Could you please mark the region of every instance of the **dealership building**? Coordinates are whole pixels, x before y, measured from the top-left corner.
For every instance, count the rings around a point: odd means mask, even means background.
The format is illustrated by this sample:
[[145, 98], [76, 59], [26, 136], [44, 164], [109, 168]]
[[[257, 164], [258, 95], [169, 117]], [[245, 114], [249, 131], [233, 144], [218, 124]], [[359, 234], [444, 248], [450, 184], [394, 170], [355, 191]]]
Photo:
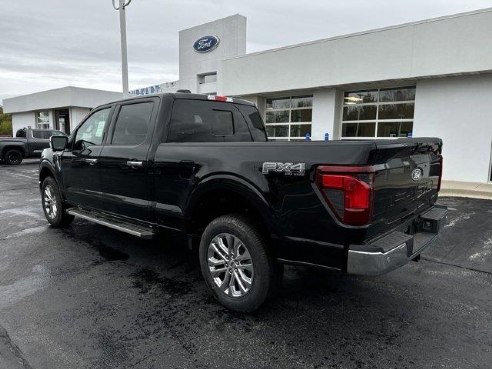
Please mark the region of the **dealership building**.
[[[325, 140], [430, 136], [443, 138], [444, 179], [450, 180], [485, 183], [492, 182], [491, 164], [492, 156], [492, 59], [492, 8], [334, 37], [253, 53], [246, 53], [246, 17], [236, 15], [187, 29], [179, 32], [179, 79], [132, 91], [136, 95], [175, 91], [183, 89], [198, 93], [242, 97], [255, 103], [265, 119], [268, 135], [273, 140]], [[72, 127], [80, 117], [82, 110], [122, 96], [117, 93], [83, 89], [92, 99], [75, 100], [61, 97], [39, 105], [41, 100], [54, 91], [63, 95], [63, 88], [4, 100], [5, 112], [13, 112], [14, 127], [27, 126], [56, 127], [57, 108], [68, 109]], [[38, 119], [42, 111], [47, 120]]]

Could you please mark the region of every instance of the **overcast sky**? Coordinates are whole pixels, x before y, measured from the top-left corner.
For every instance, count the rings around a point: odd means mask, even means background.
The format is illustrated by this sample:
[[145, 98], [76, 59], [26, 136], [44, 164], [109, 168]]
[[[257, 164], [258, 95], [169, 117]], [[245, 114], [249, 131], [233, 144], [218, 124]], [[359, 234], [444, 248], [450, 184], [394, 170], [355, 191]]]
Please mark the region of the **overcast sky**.
[[[178, 34], [179, 30], [238, 13], [248, 17], [248, 30], [247, 53], [323, 38], [418, 20], [488, 7], [492, 7], [492, 0], [282, 0], [133, 0], [127, 11], [129, 71], [130, 89], [176, 80], [178, 76]], [[117, 12], [112, 9], [111, 0], [0, 0], [0, 103], [2, 98], [70, 85], [113, 90], [121, 89], [120, 64], [119, 21]]]

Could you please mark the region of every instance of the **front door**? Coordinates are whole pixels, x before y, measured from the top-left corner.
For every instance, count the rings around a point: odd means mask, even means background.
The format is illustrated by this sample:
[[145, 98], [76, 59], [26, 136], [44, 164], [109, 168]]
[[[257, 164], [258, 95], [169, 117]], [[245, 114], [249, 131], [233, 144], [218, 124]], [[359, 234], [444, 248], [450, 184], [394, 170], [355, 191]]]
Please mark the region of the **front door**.
[[150, 222], [154, 219], [151, 207], [151, 187], [152, 183], [149, 177], [149, 169], [148, 155], [152, 140], [159, 102], [158, 97], [127, 102], [118, 106], [105, 145], [102, 149], [98, 162], [102, 189], [101, 197], [101, 206], [104, 211], [142, 221]]
[[44, 149], [49, 147], [49, 138], [51, 135], [51, 130], [43, 129], [38, 129], [34, 130], [29, 130], [27, 135], [31, 135], [29, 143], [30, 150], [33, 156], [40, 156]]
[[97, 171], [99, 155], [102, 149], [102, 145], [112, 111], [112, 107], [108, 106], [100, 109], [92, 113], [78, 128], [70, 144], [71, 148], [64, 151], [61, 156], [62, 176], [63, 183], [65, 190], [66, 198], [71, 204], [87, 208], [99, 208], [100, 196], [100, 184], [99, 175]]

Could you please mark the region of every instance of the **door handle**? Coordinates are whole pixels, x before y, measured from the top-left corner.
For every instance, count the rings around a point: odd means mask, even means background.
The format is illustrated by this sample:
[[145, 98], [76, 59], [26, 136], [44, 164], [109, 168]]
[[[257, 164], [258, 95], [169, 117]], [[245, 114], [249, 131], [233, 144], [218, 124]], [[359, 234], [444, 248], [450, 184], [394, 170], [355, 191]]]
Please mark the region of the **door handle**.
[[90, 164], [89, 165], [93, 166], [94, 165], [97, 163], [98, 159], [85, 159], [86, 162]]
[[143, 162], [141, 161], [127, 161], [127, 165], [130, 167], [134, 168], [138, 168], [143, 167]]

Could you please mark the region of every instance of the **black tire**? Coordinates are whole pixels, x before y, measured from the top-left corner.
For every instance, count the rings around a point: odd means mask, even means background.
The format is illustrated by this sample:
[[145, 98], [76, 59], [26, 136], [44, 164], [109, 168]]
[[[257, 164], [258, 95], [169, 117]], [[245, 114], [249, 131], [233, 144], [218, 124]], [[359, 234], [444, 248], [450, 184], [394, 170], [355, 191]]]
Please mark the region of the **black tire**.
[[5, 153], [4, 158], [5, 161], [7, 165], [19, 165], [21, 164], [23, 160], [23, 156], [22, 152], [16, 149], [10, 149]]
[[67, 227], [74, 220], [74, 216], [67, 214], [65, 210], [62, 197], [57, 183], [53, 177], [48, 177], [43, 180], [41, 191], [42, 205], [45, 216], [49, 223], [54, 227]]
[[[228, 309], [239, 312], [252, 312], [258, 309], [270, 295], [273, 289], [278, 285], [276, 275], [278, 268], [268, 249], [268, 245], [264, 237], [254, 223], [240, 215], [232, 214], [219, 217], [212, 221], [206, 228], [201, 238], [199, 250], [199, 257], [202, 274], [207, 285], [216, 299]], [[235, 245], [240, 245], [237, 250], [237, 258], [229, 257], [220, 248], [221, 254], [215, 253], [212, 244], [213, 240], [215, 246], [220, 237], [224, 237], [222, 245], [231, 243]], [[246, 252], [252, 265], [251, 271], [243, 269], [249, 261], [236, 261], [245, 257]], [[231, 271], [213, 277], [211, 268], [219, 270], [227, 269]], [[223, 274], [223, 285], [227, 289], [223, 291], [218, 284]], [[226, 238], [230, 235], [235, 236], [230, 243]], [[249, 287], [248, 291], [241, 290], [241, 285]], [[209, 265], [209, 260], [221, 265]], [[243, 293], [243, 295], [232, 296], [235, 293]], [[245, 283], [246, 279], [250, 279], [250, 284]], [[225, 283], [227, 277], [229, 272], [229, 280]], [[228, 287], [233, 279], [232, 287]], [[241, 278], [242, 283], [237, 282]], [[228, 250], [232, 250], [229, 245]]]

